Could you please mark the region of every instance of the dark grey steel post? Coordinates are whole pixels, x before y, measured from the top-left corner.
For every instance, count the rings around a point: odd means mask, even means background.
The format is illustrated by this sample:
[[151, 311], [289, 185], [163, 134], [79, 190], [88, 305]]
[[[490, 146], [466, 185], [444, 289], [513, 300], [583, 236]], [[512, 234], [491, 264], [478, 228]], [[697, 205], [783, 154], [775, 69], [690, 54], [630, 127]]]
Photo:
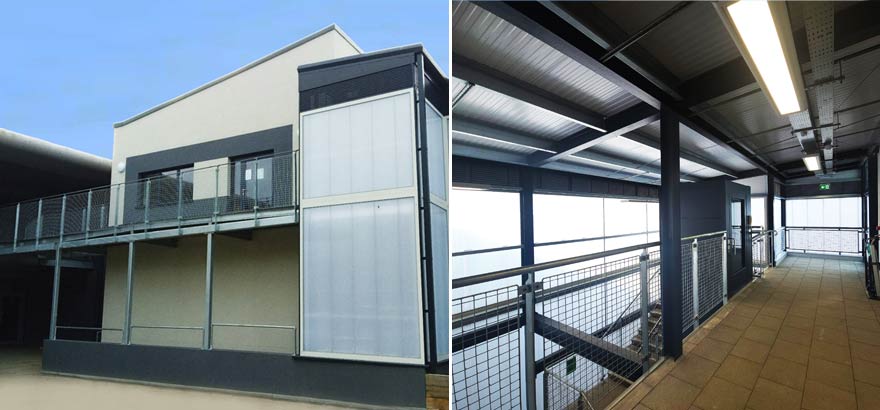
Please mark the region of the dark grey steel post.
[[[522, 284], [525, 291], [524, 295], [525, 324], [524, 329], [525, 341], [524, 345], [525, 355], [526, 402], [528, 410], [534, 410], [536, 406], [536, 384], [535, 349], [535, 330], [534, 326], [535, 312], [535, 271], [522, 274]], [[522, 189], [520, 193], [521, 266], [534, 265], [534, 221], [533, 204], [534, 178], [530, 170], [524, 169], [521, 173]]]
[[776, 240], [775, 221], [777, 217], [775, 213], [774, 205], [774, 201], [776, 194], [775, 180], [772, 176], [768, 174], [768, 190], [765, 204], [766, 226], [767, 224], [766, 231], [768, 231], [767, 253], [768, 267], [775, 266], [775, 246], [774, 244]]
[[131, 338], [131, 325], [133, 289], [133, 272], [135, 253], [135, 242], [129, 242], [126, 282], [126, 296], [123, 331], [123, 338], [122, 343], [126, 345], [130, 344]]
[[92, 197], [93, 191], [91, 190], [88, 191], [87, 202], [86, 220], [85, 227], [85, 238], [88, 239], [89, 237], [90, 226], [91, 216], [92, 203], [93, 195]]
[[693, 315], [692, 321], [693, 331], [696, 331], [699, 324], [700, 313], [699, 310], [699, 243], [697, 238], [694, 238], [691, 245], [692, 250], [691, 254], [692, 258], [692, 293]]
[[212, 305], [213, 283], [213, 233], [207, 233], [206, 260], [205, 295], [205, 318], [203, 334], [203, 343], [202, 348], [209, 351], [212, 347]]
[[20, 204], [19, 202], [16, 206], [16, 215], [14, 232], [13, 241], [13, 252], [15, 252], [17, 248], [17, 242], [19, 229], [20, 217]]
[[526, 285], [522, 287], [525, 291], [525, 321], [524, 325], [525, 349], [524, 355], [525, 361], [525, 368], [526, 398], [527, 410], [536, 410], [536, 375], [535, 356], [535, 273], [531, 271], [528, 275]]
[[67, 197], [65, 194], [62, 198], [62, 205], [60, 217], [59, 235], [58, 242], [59, 244], [63, 242], [64, 231], [65, 225], [65, 221], [66, 207]]
[[56, 247], [52, 295], [51, 315], [50, 324], [50, 340], [56, 340], [57, 318], [59, 293], [61, 266], [61, 247], [59, 242]]
[[178, 171], [178, 185], [177, 189], [178, 189], [177, 213], [178, 229], [181, 225], [182, 213], [182, 187], [183, 189], [182, 180], [182, 175], [180, 171]]
[[669, 106], [663, 105], [661, 109], [661, 179], [659, 211], [660, 215], [661, 265], [661, 285], [663, 320], [663, 351], [667, 355], [677, 359], [682, 353], [682, 283], [680, 190], [680, 170], [679, 119]]
[[640, 270], [641, 320], [642, 356], [643, 372], [647, 372], [649, 368], [650, 348], [649, 311], [649, 301], [650, 295], [648, 274], [649, 254], [645, 248], [640, 255]]
[[38, 211], [36, 227], [35, 240], [35, 247], [39, 246], [39, 240], [41, 235], [42, 227], [42, 209], [43, 199], [40, 199], [38, 203]]

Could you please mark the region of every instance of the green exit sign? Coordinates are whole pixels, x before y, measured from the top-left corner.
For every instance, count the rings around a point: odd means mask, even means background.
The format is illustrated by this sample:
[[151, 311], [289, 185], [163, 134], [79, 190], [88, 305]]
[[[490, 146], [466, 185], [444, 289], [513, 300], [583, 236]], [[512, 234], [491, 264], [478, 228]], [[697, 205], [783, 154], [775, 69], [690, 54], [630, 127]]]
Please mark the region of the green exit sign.
[[573, 356], [567, 360], [566, 363], [566, 375], [569, 375], [575, 372], [577, 366], [576, 357]]
[[828, 183], [822, 183], [824, 184], [819, 184], [819, 190], [830, 190], [830, 184]]

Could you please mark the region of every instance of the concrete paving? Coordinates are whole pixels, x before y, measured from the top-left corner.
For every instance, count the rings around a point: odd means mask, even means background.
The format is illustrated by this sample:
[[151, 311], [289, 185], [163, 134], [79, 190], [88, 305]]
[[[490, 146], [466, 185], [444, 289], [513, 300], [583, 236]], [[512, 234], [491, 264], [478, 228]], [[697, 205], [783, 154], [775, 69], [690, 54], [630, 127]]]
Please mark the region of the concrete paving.
[[0, 409], [33, 410], [120, 410], [167, 410], [177, 409], [198, 410], [238, 410], [245, 409], [268, 410], [339, 410], [347, 407], [257, 397], [221, 392], [213, 392], [181, 388], [153, 386], [122, 382], [97, 380], [42, 374], [40, 370], [41, 357], [38, 349], [6, 348], [0, 347]]

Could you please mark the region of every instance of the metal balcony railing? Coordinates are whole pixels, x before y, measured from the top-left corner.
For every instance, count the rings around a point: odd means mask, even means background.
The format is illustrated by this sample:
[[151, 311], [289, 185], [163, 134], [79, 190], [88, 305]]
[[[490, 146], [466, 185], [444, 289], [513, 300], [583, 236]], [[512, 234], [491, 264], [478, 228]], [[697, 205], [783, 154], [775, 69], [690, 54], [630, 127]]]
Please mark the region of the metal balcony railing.
[[772, 266], [773, 261], [771, 260], [772, 256], [771, 251], [774, 247], [774, 243], [779, 232], [775, 230], [763, 230], [759, 228], [750, 232], [753, 276], [758, 277], [762, 277], [767, 268]]
[[818, 227], [796, 226], [785, 226], [785, 251], [794, 251], [806, 253], [818, 253], [844, 255], [861, 255], [864, 251], [864, 229], [860, 227]]
[[208, 167], [165, 172], [159, 175], [112, 185], [31, 200], [0, 207], [0, 251], [24, 251], [50, 243], [61, 243], [137, 231], [177, 227], [252, 217], [256, 219], [262, 211], [297, 207], [297, 151], [225, 163]]
[[[536, 390], [539, 379], [543, 381], [543, 409], [597, 409], [605, 406], [657, 361], [662, 353], [662, 313], [659, 241], [635, 246], [453, 280], [453, 289], [473, 290], [470, 295], [452, 299], [452, 409], [536, 409], [539, 405]], [[726, 302], [726, 232], [716, 232], [682, 239], [682, 332], [687, 334]], [[641, 256], [632, 256], [549, 276], [533, 283], [537, 272], [639, 251]], [[524, 285], [492, 287], [492, 282], [524, 277]]]

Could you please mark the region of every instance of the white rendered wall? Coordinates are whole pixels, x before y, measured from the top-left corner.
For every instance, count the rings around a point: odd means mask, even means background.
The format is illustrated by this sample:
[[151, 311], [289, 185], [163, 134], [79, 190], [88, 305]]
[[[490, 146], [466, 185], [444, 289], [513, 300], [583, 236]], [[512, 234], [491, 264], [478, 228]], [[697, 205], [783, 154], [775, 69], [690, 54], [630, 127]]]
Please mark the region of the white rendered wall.
[[[251, 241], [215, 234], [213, 304], [213, 323], [228, 323], [297, 326], [299, 314], [299, 248], [297, 227], [255, 230]], [[135, 256], [132, 319], [132, 325], [189, 326], [202, 327], [204, 322], [206, 242], [205, 235], [180, 238], [176, 248], [137, 242]], [[218, 349], [234, 349], [289, 353], [293, 351], [295, 337], [292, 330], [228, 328], [215, 327], [212, 345]], [[127, 245], [108, 248], [104, 297], [103, 328], [122, 328], [125, 307], [125, 282], [127, 266]], [[132, 344], [161, 345], [200, 348], [202, 343], [202, 333], [196, 330], [134, 329], [132, 333]], [[119, 343], [121, 332], [105, 332], [102, 341]]]
[[[298, 66], [358, 54], [359, 50], [337, 30], [331, 30], [286, 52], [203, 90], [127, 124], [114, 129], [113, 167], [111, 184], [125, 182], [125, 172], [118, 172], [118, 166], [128, 157], [170, 149], [288, 125], [292, 125], [294, 130], [298, 129], [299, 109]], [[298, 149], [298, 139], [294, 131], [292, 145], [293, 149]], [[112, 191], [110, 201], [114, 203], [116, 194]]]

